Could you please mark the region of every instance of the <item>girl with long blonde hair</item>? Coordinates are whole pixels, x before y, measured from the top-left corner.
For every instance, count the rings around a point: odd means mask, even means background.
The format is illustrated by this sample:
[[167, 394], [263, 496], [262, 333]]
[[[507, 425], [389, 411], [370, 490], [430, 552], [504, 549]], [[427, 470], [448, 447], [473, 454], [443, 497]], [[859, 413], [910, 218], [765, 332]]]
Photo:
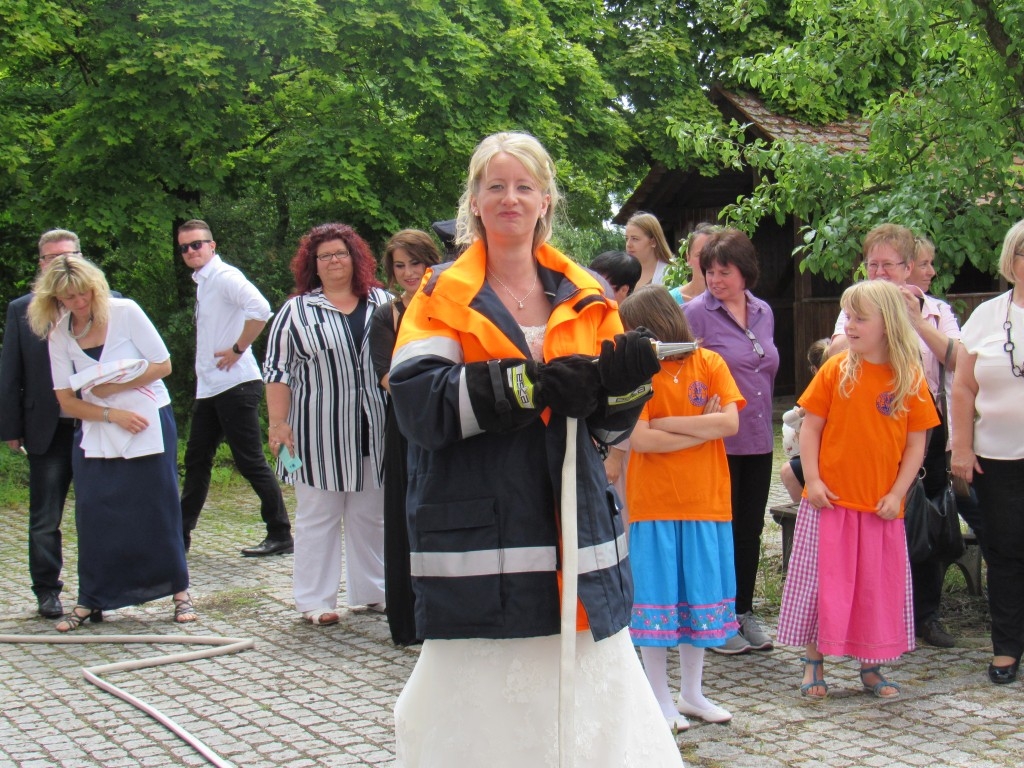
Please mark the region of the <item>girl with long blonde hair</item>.
[[898, 698], [901, 688], [884, 677], [879, 666], [915, 648], [910, 571], [903, 521], [903, 500], [924, 459], [926, 430], [940, 423], [925, 380], [917, 339], [898, 287], [883, 280], [856, 283], [845, 291], [840, 302], [847, 315], [845, 330], [850, 348], [828, 359], [797, 402], [806, 412], [800, 434], [800, 451], [806, 483], [797, 518], [793, 547], [780, 615], [778, 639], [781, 644], [806, 646], [801, 694], [821, 700], [829, 693], [823, 670], [824, 655], [853, 656], [860, 661], [860, 678], [865, 689], [881, 699]]

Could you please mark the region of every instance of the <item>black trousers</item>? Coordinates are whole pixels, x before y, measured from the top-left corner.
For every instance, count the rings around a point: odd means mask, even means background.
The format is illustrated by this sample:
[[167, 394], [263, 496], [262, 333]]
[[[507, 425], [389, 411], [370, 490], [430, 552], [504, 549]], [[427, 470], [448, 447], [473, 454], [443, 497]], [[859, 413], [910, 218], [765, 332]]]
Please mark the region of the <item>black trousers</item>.
[[727, 455], [731, 482], [732, 524], [736, 578], [736, 593], [735, 610], [738, 615], [751, 611], [756, 579], [761, 553], [761, 538], [764, 527], [767, 503], [772, 479], [773, 455], [769, 453], [749, 455]]
[[39, 597], [52, 592], [59, 593], [64, 585], [61, 579], [62, 564], [62, 535], [60, 529], [64, 507], [72, 479], [72, 449], [75, 429], [72, 419], [62, 419], [46, 452], [42, 454], [29, 454], [29, 568], [33, 591]]
[[249, 482], [261, 502], [261, 515], [267, 529], [267, 537], [276, 540], [291, 539], [291, 528], [279, 483], [263, 453], [263, 439], [258, 416], [258, 409], [264, 393], [263, 382], [256, 380], [243, 383], [213, 397], [196, 399], [193, 410], [189, 436], [184, 459], [185, 471], [181, 500], [183, 530], [186, 538], [195, 527], [207, 497], [216, 450], [222, 441], [226, 441], [230, 447], [237, 470]]
[[1019, 660], [1024, 652], [1024, 459], [1010, 460], [997, 460], [977, 457], [983, 472], [974, 474], [974, 485], [978, 498], [984, 525], [988, 568], [988, 594], [992, 628], [993, 655], [1008, 656]]

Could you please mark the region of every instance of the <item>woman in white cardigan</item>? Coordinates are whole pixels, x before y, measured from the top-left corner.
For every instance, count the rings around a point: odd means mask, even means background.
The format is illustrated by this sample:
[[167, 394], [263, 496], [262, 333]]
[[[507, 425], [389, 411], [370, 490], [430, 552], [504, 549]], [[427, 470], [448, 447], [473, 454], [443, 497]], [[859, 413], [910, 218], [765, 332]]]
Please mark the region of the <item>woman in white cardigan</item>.
[[54, 387], [63, 414], [78, 420], [73, 457], [76, 523], [79, 549], [78, 568], [79, 594], [77, 606], [55, 626], [59, 632], [75, 631], [85, 620], [102, 621], [102, 612], [173, 595], [175, 621], [182, 623], [197, 619], [187, 591], [189, 580], [181, 533], [176, 461], [177, 435], [168, 393], [162, 379], [171, 373], [170, 354], [152, 323], [134, 301], [111, 297], [103, 271], [82, 257], [69, 255], [60, 257], [37, 280], [28, 313], [30, 325], [39, 336], [48, 338]]

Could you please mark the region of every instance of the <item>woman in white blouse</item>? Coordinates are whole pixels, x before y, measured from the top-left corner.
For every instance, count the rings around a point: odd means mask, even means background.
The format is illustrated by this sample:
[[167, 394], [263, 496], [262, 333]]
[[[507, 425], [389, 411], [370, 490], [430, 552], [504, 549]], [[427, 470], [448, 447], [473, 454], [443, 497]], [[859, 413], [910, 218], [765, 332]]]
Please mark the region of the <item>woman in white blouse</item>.
[[197, 619], [187, 591], [189, 580], [181, 531], [181, 514], [177, 483], [177, 433], [168, 393], [162, 381], [171, 371], [170, 354], [150, 320], [134, 301], [112, 297], [102, 271], [83, 257], [68, 255], [57, 258], [37, 280], [28, 312], [30, 325], [40, 337], [48, 337], [54, 388], [62, 412], [78, 420], [72, 457], [79, 556], [78, 563], [79, 594], [76, 607], [55, 626], [59, 632], [75, 631], [85, 620], [102, 621], [102, 612], [173, 595], [175, 621], [183, 624]]
[[[375, 309], [390, 299], [375, 278], [376, 263], [368, 244], [348, 225], [330, 222], [313, 228], [302, 239], [290, 266], [296, 282], [294, 292], [275, 317], [269, 335], [264, 369], [269, 419], [269, 444], [283, 479], [294, 484], [296, 498], [293, 590], [297, 609], [315, 626], [338, 622], [337, 599], [342, 563], [342, 524], [345, 532], [345, 561], [348, 604], [380, 612], [385, 610], [383, 543], [384, 539], [382, 469], [386, 396], [374, 379], [367, 329]], [[292, 472], [281, 455], [283, 449], [303, 464]]]

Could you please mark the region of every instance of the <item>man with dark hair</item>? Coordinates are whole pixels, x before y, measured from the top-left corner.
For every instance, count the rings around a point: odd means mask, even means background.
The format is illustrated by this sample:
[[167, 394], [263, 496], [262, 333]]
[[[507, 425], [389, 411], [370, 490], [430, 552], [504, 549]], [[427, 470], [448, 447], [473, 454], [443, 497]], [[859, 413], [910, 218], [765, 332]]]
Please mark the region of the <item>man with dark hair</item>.
[[187, 550], [208, 492], [215, 453], [222, 440], [228, 443], [237, 469], [248, 481], [261, 501], [261, 514], [267, 530], [266, 538], [259, 545], [241, 550], [243, 556], [258, 556], [293, 552], [291, 528], [280, 487], [266, 460], [258, 411], [264, 392], [261, 370], [250, 348], [272, 315], [269, 303], [240, 270], [221, 261], [209, 226], [201, 220], [190, 220], [178, 228], [178, 249], [186, 265], [194, 270], [193, 279], [197, 284], [196, 321], [196, 358], [197, 390], [184, 461], [185, 469], [181, 501], [184, 542]]
[[[36, 336], [29, 327], [26, 312], [32, 297], [31, 293], [13, 300], [8, 307], [0, 365], [0, 438], [13, 451], [26, 453], [29, 464], [29, 569], [39, 614], [50, 619], [63, 616], [61, 600], [62, 538], [60, 529], [65, 501], [72, 479], [72, 450], [74, 431], [74, 420], [61, 412], [54, 392], [47, 341]], [[56, 229], [44, 233], [38, 241], [38, 269], [43, 272], [58, 256], [81, 253], [78, 235], [68, 230]]]

